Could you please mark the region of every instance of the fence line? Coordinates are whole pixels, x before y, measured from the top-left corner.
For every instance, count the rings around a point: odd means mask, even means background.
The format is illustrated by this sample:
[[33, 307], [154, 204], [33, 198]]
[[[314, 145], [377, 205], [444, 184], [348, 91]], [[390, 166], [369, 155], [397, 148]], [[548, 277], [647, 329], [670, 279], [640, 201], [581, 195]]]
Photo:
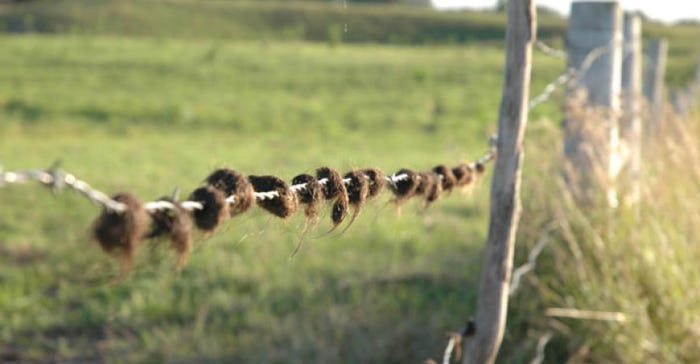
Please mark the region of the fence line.
[[[611, 41], [596, 48], [587, 54], [579, 68], [569, 68], [545, 86], [542, 92], [529, 100], [528, 105], [528, 111], [532, 110], [541, 104], [550, 100], [555, 91], [576, 81], [583, 78], [597, 59], [609, 52], [613, 49], [617, 42]], [[521, 280], [524, 275], [534, 270], [537, 259], [548, 243], [548, 234], [541, 237], [529, 253], [527, 262], [514, 270], [509, 291], [510, 297], [519, 289]], [[558, 58], [566, 58], [566, 52], [554, 48], [549, 46], [543, 42], [539, 41], [534, 44], [545, 54]], [[539, 339], [537, 357], [533, 359], [533, 363], [541, 362], [544, 358], [544, 348], [546, 344], [551, 338], [551, 332]], [[454, 341], [454, 337], [451, 337], [446, 348], [445, 353], [453, 351], [455, 345]], [[449, 359], [448, 355], [443, 357]]]
[[[596, 60], [611, 49], [615, 43], [611, 42], [596, 48], [587, 55], [579, 69], [569, 68], [545, 86], [542, 92], [536, 96], [531, 98], [528, 104], [528, 111], [531, 111], [544, 102], [549, 101], [556, 90], [584, 76]], [[508, 295], [512, 296], [518, 289], [523, 276], [528, 273], [534, 270], [537, 259], [548, 243], [549, 239], [548, 234], [542, 236], [537, 243], [528, 254], [528, 260], [521, 266], [514, 270]], [[539, 41], [536, 44], [539, 49], [545, 53], [558, 58], [565, 57], [565, 52], [550, 47], [543, 42]], [[455, 337], [451, 335], [446, 346], [443, 357], [443, 362], [449, 361], [456, 345]], [[544, 354], [544, 347], [551, 337], [551, 333], [541, 346], [542, 361]], [[540, 345], [538, 345], [538, 355], [533, 361], [540, 357]], [[463, 332], [462, 328], [459, 332]]]

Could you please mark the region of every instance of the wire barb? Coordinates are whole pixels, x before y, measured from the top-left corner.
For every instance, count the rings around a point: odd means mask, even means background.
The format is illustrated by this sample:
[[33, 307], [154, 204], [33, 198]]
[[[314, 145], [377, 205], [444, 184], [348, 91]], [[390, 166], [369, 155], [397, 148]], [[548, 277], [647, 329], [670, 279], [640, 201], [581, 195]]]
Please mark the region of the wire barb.
[[549, 100], [554, 92], [560, 87], [566, 84], [571, 80], [575, 78], [576, 74], [575, 69], [568, 69], [554, 80], [545, 86], [542, 92], [538, 95], [530, 100], [528, 104], [528, 110], [532, 110], [539, 105]]
[[546, 346], [553, 336], [552, 332], [548, 332], [541, 336], [538, 340], [536, 351], [536, 355], [529, 364], [540, 364], [544, 361], [545, 357], [545, 348]]

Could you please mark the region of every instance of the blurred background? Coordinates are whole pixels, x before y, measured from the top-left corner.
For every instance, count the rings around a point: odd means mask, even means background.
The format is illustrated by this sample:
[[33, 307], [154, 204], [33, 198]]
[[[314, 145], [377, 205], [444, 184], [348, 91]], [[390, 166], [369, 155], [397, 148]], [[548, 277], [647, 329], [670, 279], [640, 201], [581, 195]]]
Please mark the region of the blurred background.
[[[505, 24], [504, 1], [489, 3], [416, 0], [256, 1], [220, 0], [0, 0], [0, 162], [5, 170], [47, 167], [59, 159], [61, 167], [109, 194], [127, 190], [148, 201], [180, 188], [185, 197], [216, 167], [228, 166], [249, 175], [275, 174], [286, 180], [326, 164], [344, 172], [357, 167], [379, 167], [389, 174], [403, 167], [419, 170], [473, 160], [488, 150], [488, 137], [496, 131], [503, 73]], [[100, 209], [69, 190], [55, 197], [39, 185], [7, 185], [0, 188], [0, 362], [118, 362], [415, 363], [442, 356], [448, 331], [459, 329], [474, 313], [488, 214], [488, 176], [468, 191], [454, 191], [426, 209], [421, 200], [407, 202], [399, 214], [388, 193], [367, 204], [348, 231], [327, 233], [331, 225], [328, 208], [322, 209], [320, 222], [305, 234], [303, 215], [283, 221], [258, 209], [230, 220], [212, 234], [197, 234], [189, 263], [178, 272], [167, 241], [146, 242], [139, 248], [134, 271], [124, 281], [114, 282], [120, 266], [92, 240], [90, 226]], [[561, 264], [571, 250], [546, 250], [537, 277], [528, 280], [513, 305], [500, 362], [530, 362], [542, 331], [560, 328], [547, 350], [546, 362], [607, 362], [646, 357], [659, 362], [690, 362], [698, 357], [698, 300], [680, 296], [700, 277], [688, 262], [675, 265], [681, 277], [645, 287], [656, 300], [641, 307], [640, 292], [607, 296], [622, 283], [598, 280], [597, 259], [585, 277], [603, 310], [631, 306], [665, 324], [611, 329], [603, 323], [554, 323], [537, 312], [554, 302], [573, 302], [585, 295], [562, 280]], [[552, 216], [566, 216], [552, 178], [560, 152], [561, 91], [531, 112], [524, 189], [523, 233], [517, 238], [516, 263], [523, 262]], [[656, 20], [653, 13], [644, 13], [644, 36], [669, 38], [670, 49], [666, 80], [669, 89], [683, 87], [695, 77], [700, 30], [697, 17]], [[555, 48], [564, 48], [565, 6], [544, 3], [538, 9], [538, 38]], [[532, 96], [565, 71], [565, 60], [534, 52]], [[686, 245], [693, 230], [684, 225], [666, 235]], [[575, 221], [573, 234], [588, 242], [591, 224]], [[624, 283], [632, 286], [648, 281], [636, 270]], [[678, 212], [678, 195], [670, 194], [666, 212]], [[631, 356], [640, 341], [652, 349], [643, 356]], [[616, 334], [628, 338], [624, 344], [609, 338]], [[606, 222], [604, 210], [589, 212]], [[630, 232], [634, 223], [615, 231]]]

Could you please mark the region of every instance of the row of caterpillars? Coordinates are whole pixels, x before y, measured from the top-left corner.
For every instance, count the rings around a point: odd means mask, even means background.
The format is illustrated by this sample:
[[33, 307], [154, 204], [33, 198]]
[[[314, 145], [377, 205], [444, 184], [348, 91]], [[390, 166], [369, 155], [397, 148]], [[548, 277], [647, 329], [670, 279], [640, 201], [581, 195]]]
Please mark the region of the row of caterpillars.
[[[398, 205], [412, 197], [421, 196], [425, 199], [426, 206], [438, 199], [443, 192], [449, 192], [458, 187], [462, 188], [470, 186], [485, 170], [485, 164], [478, 162], [473, 164], [463, 163], [451, 168], [441, 164], [427, 172], [416, 172], [404, 168], [387, 178], [379, 168], [353, 169], [343, 176], [337, 171], [328, 167], [321, 167], [316, 170], [316, 175], [300, 174], [293, 178], [290, 184], [275, 176], [246, 176], [236, 170], [225, 168], [215, 170], [204, 181], [204, 185], [194, 190], [187, 199], [201, 203], [202, 209], [186, 209], [172, 198], [164, 197], [158, 200], [171, 202], [175, 209], [147, 210], [142, 202], [132, 193], [118, 193], [111, 198], [127, 207], [120, 212], [105, 208], [93, 224], [93, 232], [102, 249], [120, 259], [122, 264], [122, 277], [131, 271], [136, 247], [147, 238], [169, 237], [172, 248], [177, 255], [177, 268], [184, 266], [192, 247], [192, 233], [193, 225], [203, 232], [212, 232], [226, 219], [248, 211], [255, 204], [276, 216], [286, 220], [302, 206], [308, 222], [316, 217], [321, 202], [330, 202], [333, 230], [344, 221], [352, 208], [352, 217], [348, 226], [353, 222], [365, 202], [374, 198], [388, 187], [394, 194], [394, 202]], [[277, 192], [274, 197], [268, 197], [271, 191]]]

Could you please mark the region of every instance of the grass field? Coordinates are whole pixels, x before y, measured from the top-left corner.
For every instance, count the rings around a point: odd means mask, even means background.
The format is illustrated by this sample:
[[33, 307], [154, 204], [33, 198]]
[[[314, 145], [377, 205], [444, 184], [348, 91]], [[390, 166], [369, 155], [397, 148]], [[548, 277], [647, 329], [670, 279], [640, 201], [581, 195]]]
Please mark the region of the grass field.
[[[226, 165], [248, 174], [277, 174], [285, 179], [326, 164], [344, 171], [354, 167], [377, 166], [390, 173], [403, 167], [420, 170], [479, 156], [496, 125], [502, 78], [503, 52], [497, 44], [402, 45], [303, 41], [303, 37], [232, 40], [220, 35], [146, 34], [131, 34], [106, 21], [99, 32], [75, 9], [76, 17], [86, 22], [49, 34], [2, 35], [0, 58], [0, 161], [5, 169], [41, 167], [62, 159], [62, 167], [107, 192], [130, 191], [151, 200], [180, 187], [185, 196], [214, 168]], [[469, 194], [452, 193], [425, 210], [419, 201], [410, 201], [398, 216], [387, 195], [368, 204], [348, 232], [325, 234], [330, 225], [327, 209], [297, 255], [290, 259], [305, 223], [300, 215], [283, 222], [257, 209], [227, 222], [214, 235], [197, 235], [194, 254], [183, 270], [177, 273], [166, 242], [141, 246], [134, 272], [123, 283], [110, 282], [120, 268], [90, 239], [90, 225], [100, 209], [68, 191], [56, 197], [37, 185], [2, 187], [0, 197], [0, 361], [47, 362], [285, 362], [407, 363], [442, 357], [446, 331], [456, 329], [472, 316], [487, 222], [488, 177]], [[677, 285], [678, 270], [695, 274], [688, 260], [665, 260], [667, 270], [653, 270], [650, 262], [616, 280], [596, 270], [597, 264], [613, 268], [623, 249], [639, 242], [619, 233], [611, 260], [595, 250], [588, 275], [582, 278], [563, 269], [575, 263], [560, 246], [545, 254], [538, 276], [515, 298], [501, 362], [530, 362], [540, 332], [551, 328], [540, 312], [546, 305], [587, 304], [593, 308], [626, 310], [644, 317], [642, 324], [603, 335], [605, 325], [565, 324], [575, 333], [559, 333], [548, 349], [548, 361], [625, 358], [623, 349], [633, 353], [635, 338], [660, 351], [653, 359], [692, 362], [693, 330], [696, 300], [683, 301], [679, 293], [693, 286], [690, 278]], [[531, 114], [524, 189], [525, 212], [516, 259], [521, 262], [546, 221], [559, 212], [554, 178], [559, 147], [553, 127], [559, 119], [559, 102], [544, 103]], [[535, 53], [532, 93], [536, 94], [563, 70], [563, 61]], [[669, 76], [680, 84], [692, 70], [690, 41], [683, 35], [680, 50], [671, 53]], [[664, 212], [677, 212], [679, 196], [671, 193], [648, 208], [659, 210], [653, 218], [665, 227]], [[606, 227], [600, 210], [594, 227], [572, 221], [583, 242]], [[687, 238], [692, 228], [679, 223], [667, 236]], [[627, 284], [646, 297], [609, 294]], [[635, 287], [656, 274], [670, 279]], [[567, 279], [581, 284], [595, 297], [588, 297]], [[651, 249], [655, 238], [642, 241]]]

